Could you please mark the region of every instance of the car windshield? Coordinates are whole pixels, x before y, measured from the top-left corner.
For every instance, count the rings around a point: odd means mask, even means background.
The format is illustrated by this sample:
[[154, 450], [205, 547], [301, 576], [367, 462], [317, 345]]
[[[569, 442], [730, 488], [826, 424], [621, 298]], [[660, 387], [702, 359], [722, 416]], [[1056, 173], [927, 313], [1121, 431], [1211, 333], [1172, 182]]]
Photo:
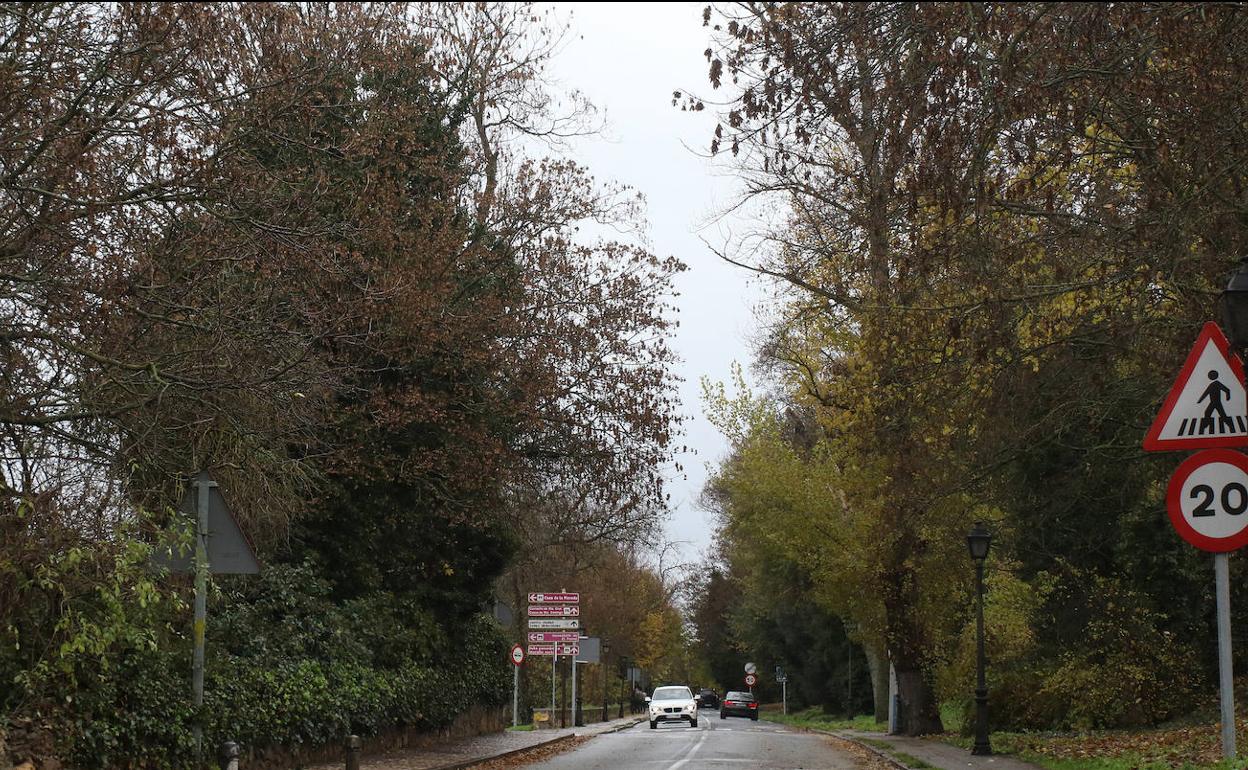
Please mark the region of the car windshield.
[[663, 687], [655, 689], [652, 700], [678, 700], [683, 699], [685, 700], [692, 699], [692, 695], [690, 691], [687, 687]]
[[726, 700], [753, 700], [753, 696], [751, 694], [743, 692], [735, 692], [729, 692], [725, 697]]

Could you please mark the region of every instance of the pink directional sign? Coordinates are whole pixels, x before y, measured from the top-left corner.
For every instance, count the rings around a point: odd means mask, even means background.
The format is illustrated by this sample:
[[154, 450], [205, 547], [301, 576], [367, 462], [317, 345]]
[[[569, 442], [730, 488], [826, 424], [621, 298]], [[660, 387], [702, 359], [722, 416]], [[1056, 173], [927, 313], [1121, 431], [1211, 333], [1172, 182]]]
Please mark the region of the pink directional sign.
[[528, 603], [533, 604], [545, 603], [548, 604], [554, 603], [559, 604], [579, 604], [579, 593], [528, 593]]
[[564, 632], [528, 632], [527, 637], [528, 642], [577, 642], [580, 637], [578, 631], [566, 631]]
[[570, 606], [548, 605], [530, 605], [528, 608], [528, 617], [579, 617], [580, 613], [580, 607], [575, 605]]
[[[529, 644], [527, 648], [527, 654], [531, 656], [551, 656], [555, 655], [556, 644], [542, 644]], [[564, 643], [558, 645], [558, 655], [563, 656], [567, 656], [576, 655], [580, 653], [579, 645]]]

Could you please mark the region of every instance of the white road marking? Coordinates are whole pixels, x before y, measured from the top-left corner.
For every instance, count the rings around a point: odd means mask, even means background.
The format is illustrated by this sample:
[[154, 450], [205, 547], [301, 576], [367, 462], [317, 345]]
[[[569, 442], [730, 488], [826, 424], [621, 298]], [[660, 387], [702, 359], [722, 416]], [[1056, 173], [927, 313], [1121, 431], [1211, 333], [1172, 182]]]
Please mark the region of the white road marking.
[[686, 755], [684, 758], [669, 766], [668, 770], [676, 770], [688, 763], [693, 756], [706, 741], [709, 731], [703, 730], [699, 740]]

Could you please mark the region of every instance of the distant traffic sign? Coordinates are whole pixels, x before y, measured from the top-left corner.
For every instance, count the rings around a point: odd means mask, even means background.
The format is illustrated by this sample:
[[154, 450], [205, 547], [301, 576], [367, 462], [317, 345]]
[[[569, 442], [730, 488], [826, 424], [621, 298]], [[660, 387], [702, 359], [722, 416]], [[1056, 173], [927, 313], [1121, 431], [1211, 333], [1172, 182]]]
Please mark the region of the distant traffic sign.
[[528, 593], [528, 601], [531, 604], [548, 603], [567, 604], [576, 604], [580, 602], [580, 597], [579, 593]]
[[756, 665], [752, 662], [747, 662], [744, 667], [745, 672], [748, 674], [754, 674], [758, 671]]
[[527, 642], [576, 642], [580, 639], [579, 631], [536, 632], [531, 631], [527, 635]]
[[1216, 449], [1197, 453], [1183, 462], [1174, 473], [1167, 488], [1167, 509], [1172, 525], [1184, 540], [1202, 550], [1214, 552], [1229, 552], [1248, 544], [1248, 456], [1232, 450]]
[[1242, 446], [1248, 444], [1248, 392], [1245, 388], [1243, 367], [1238, 358], [1230, 352], [1229, 343], [1217, 324], [1208, 321], [1203, 328], [1143, 442], [1143, 449], [1150, 451], [1160, 451]]
[[745, 682], [748, 687], [753, 687], [757, 682], [757, 676], [753, 673], [748, 673], [745, 678]]
[[528, 629], [580, 629], [580, 620], [576, 618], [529, 618], [528, 623]]
[[[556, 654], [556, 644], [542, 644], [529, 644], [527, 648], [527, 654], [535, 656], [552, 656]], [[558, 656], [570, 656], [579, 654], [580, 650], [579, 646], [575, 644], [562, 643], [558, 645]]]
[[529, 617], [579, 617], [580, 613], [580, 607], [576, 605], [561, 606], [559, 605], [530, 605], [527, 612]]
[[510, 654], [511, 662], [516, 666], [522, 665], [525, 659], [525, 652], [523, 648], [520, 644], [514, 644], [511, 649]]

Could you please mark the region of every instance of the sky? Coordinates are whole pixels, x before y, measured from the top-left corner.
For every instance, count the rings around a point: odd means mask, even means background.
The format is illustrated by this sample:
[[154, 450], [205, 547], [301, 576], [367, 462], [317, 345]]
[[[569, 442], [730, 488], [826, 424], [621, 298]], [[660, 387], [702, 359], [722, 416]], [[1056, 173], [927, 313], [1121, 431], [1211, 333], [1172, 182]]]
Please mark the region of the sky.
[[763, 293], [748, 272], [720, 260], [706, 244], [720, 246], [739, 223], [722, 214], [736, 196], [738, 185], [723, 164], [716, 165], [698, 155], [708, 145], [715, 122], [713, 112], [684, 112], [670, 103], [674, 89], [709, 93], [706, 61], [702, 54], [709, 41], [701, 19], [703, 3], [554, 3], [556, 12], [572, 25], [566, 46], [555, 59], [549, 73], [557, 86], [582, 92], [606, 117], [602, 134], [576, 140], [571, 147], [572, 157], [587, 166], [596, 177], [632, 185], [646, 197], [649, 245], [659, 256], [675, 255], [689, 267], [676, 281], [680, 325], [670, 343], [678, 356], [680, 411], [688, 419], [676, 446], [687, 445], [693, 452], [678, 457], [684, 474], [673, 473], [668, 483], [672, 509], [666, 528], [667, 541], [677, 544], [676, 559], [695, 561], [710, 547], [713, 530], [712, 516], [698, 507], [698, 498], [707, 475], [707, 466], [726, 455], [727, 442], [703, 416], [701, 378], [729, 382], [734, 361], [748, 368], [751, 357], [749, 341], [755, 328], [754, 311]]

